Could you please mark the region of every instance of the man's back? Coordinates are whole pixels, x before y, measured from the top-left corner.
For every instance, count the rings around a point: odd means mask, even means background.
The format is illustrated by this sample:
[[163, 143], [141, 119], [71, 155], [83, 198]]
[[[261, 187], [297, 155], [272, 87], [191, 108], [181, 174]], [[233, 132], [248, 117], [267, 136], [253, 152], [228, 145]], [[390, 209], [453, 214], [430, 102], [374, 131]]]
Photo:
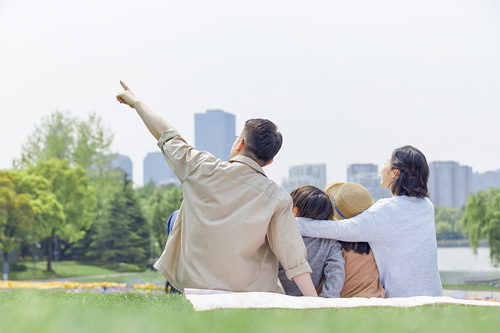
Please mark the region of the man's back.
[[183, 185], [184, 199], [176, 222], [161, 258], [154, 266], [163, 272], [174, 287], [180, 290], [187, 288], [199, 288], [241, 291], [281, 291], [277, 285], [278, 257], [289, 274], [293, 276], [310, 271], [306, 258], [306, 252], [291, 209], [292, 202], [288, 194], [276, 184], [266, 177], [261, 167], [253, 160], [245, 156], [236, 156], [229, 162], [222, 162], [209, 153], [197, 151], [182, 140], [176, 130], [168, 130], [160, 139], [159, 144], [169, 165], [179, 178]]

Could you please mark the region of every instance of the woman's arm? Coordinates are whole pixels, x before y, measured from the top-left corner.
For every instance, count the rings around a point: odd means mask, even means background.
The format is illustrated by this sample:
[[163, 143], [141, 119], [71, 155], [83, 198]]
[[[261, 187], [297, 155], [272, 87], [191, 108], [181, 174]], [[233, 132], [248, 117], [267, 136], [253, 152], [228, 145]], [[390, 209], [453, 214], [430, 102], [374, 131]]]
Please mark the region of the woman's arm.
[[383, 229], [377, 218], [378, 212], [370, 209], [351, 219], [338, 221], [330, 220], [318, 220], [313, 223], [308, 223], [299, 219], [297, 221], [300, 231], [303, 236], [319, 238], [324, 238], [352, 242], [359, 242], [364, 241], [369, 242], [380, 238], [383, 234]]

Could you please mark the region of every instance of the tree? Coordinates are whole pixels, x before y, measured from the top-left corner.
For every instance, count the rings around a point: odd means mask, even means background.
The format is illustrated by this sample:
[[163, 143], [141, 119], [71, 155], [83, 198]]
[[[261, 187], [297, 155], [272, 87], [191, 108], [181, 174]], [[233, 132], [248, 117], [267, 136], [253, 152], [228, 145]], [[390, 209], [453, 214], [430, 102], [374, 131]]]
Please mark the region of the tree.
[[102, 262], [113, 263], [129, 263], [142, 265], [146, 263], [149, 244], [149, 230], [139, 204], [139, 201], [132, 187], [130, 180], [124, 178], [122, 184], [122, 188], [113, 195], [104, 218], [96, 223], [96, 232], [92, 237], [92, 241], [89, 247], [88, 256], [92, 257]]
[[17, 245], [25, 236], [32, 226], [35, 212], [28, 193], [18, 193], [14, 179], [10, 173], [6, 171], [0, 171], [0, 246], [4, 255], [4, 262], [8, 265], [8, 255], [14, 250]]
[[161, 250], [164, 248], [167, 237], [165, 224], [170, 215], [176, 210], [179, 209], [183, 199], [182, 188], [172, 185], [167, 187], [162, 187], [156, 188], [152, 195], [149, 199], [145, 207], [146, 214], [155, 240]]
[[62, 160], [68, 160], [71, 166], [80, 165], [86, 170], [90, 171], [98, 169], [102, 167], [109, 167], [109, 160], [112, 156], [109, 149], [113, 136], [103, 125], [100, 118], [95, 113], [91, 113], [87, 119], [79, 119], [73, 116], [68, 112], [55, 111], [48, 116], [43, 118], [41, 124], [35, 128], [29, 136], [27, 141], [22, 147], [22, 154], [21, 159], [14, 161], [15, 166], [19, 168], [25, 168], [35, 164], [40, 161], [45, 161], [54, 158]]
[[466, 204], [465, 212], [462, 221], [463, 227], [468, 231], [471, 246], [476, 251], [480, 240], [486, 237], [490, 250], [490, 258], [493, 265], [497, 267], [500, 262], [500, 189], [496, 189], [490, 188], [488, 192], [484, 191], [480, 191], [475, 194], [470, 195]]
[[48, 250], [47, 271], [51, 272], [53, 240], [56, 235], [60, 238], [72, 243], [82, 238], [93, 222], [96, 202], [94, 190], [89, 184], [88, 178], [84, 169], [81, 166], [71, 167], [67, 160], [54, 159], [38, 162], [35, 166], [31, 166], [28, 171], [39, 176], [43, 176], [48, 182], [50, 191], [54, 194], [64, 213], [64, 217], [56, 218], [50, 217], [40, 218], [34, 228], [36, 236], [45, 243]]
[[463, 214], [463, 208], [441, 207], [435, 207], [435, 214], [436, 232], [439, 239], [459, 239], [464, 238], [460, 221], [461, 221]]
[[[55, 158], [68, 161], [69, 165], [74, 167], [78, 165], [86, 171], [89, 183], [95, 189], [96, 201], [94, 215], [96, 220], [103, 219], [109, 200], [113, 194], [120, 186], [121, 173], [111, 168], [111, 162], [116, 156], [110, 152], [113, 135], [102, 123], [101, 118], [91, 112], [87, 118], [78, 118], [67, 112], [56, 111], [48, 116], [43, 118], [41, 123], [35, 128], [22, 148], [22, 157], [13, 164], [19, 168], [25, 168], [36, 165], [38, 162], [45, 161]], [[91, 236], [95, 231], [90, 224], [89, 229], [84, 236], [77, 241], [66, 244], [65, 251], [75, 258], [82, 259], [91, 241]]]

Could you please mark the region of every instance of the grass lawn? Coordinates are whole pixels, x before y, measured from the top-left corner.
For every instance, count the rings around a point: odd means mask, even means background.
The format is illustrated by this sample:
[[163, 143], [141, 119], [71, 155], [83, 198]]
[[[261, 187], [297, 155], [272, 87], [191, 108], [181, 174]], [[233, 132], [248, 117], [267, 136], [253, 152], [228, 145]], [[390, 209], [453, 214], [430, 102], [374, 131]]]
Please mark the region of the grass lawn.
[[[57, 273], [57, 278], [98, 275], [104, 275], [119, 274], [119, 272], [112, 270], [90, 265], [81, 264], [74, 261], [63, 261], [56, 264], [53, 262], [52, 267]], [[27, 270], [22, 272], [9, 272], [9, 280], [35, 280], [56, 278], [55, 273], [48, 273], [44, 272], [47, 266], [47, 261], [38, 261], [34, 269], [33, 263], [23, 263], [27, 266]]]
[[125, 283], [129, 282], [148, 283], [153, 283], [159, 285], [165, 284], [165, 278], [162, 273], [155, 271], [150, 270], [140, 273], [125, 273], [119, 276], [108, 277], [80, 278], [74, 281], [81, 282], [116, 282]]
[[444, 290], [445, 289], [458, 290], [475, 291], [493, 291], [500, 292], [500, 286], [479, 285], [465, 284], [461, 285], [443, 285]]
[[497, 332], [500, 325], [500, 308], [441, 305], [426, 306], [413, 308], [389, 308], [377, 307], [367, 308], [296, 310], [273, 309], [219, 310], [203, 312], [195, 312], [185, 297], [181, 295], [149, 294], [127, 294], [69, 293], [62, 291], [49, 291], [35, 290], [31, 291], [16, 290], [0, 292], [0, 329], [1, 333], [12, 332], [121, 332], [215, 332], [220, 333], [231, 332], [287, 332], [384, 332]]

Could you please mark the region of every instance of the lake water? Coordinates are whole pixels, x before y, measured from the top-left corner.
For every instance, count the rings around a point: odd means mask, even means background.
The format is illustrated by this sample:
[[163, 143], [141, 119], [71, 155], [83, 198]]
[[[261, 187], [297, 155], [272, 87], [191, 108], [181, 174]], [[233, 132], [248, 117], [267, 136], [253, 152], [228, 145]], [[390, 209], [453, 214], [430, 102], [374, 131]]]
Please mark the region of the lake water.
[[493, 267], [490, 262], [489, 254], [490, 252], [488, 247], [479, 247], [476, 255], [470, 247], [438, 247], [438, 265], [442, 283], [446, 285], [451, 285], [477, 283], [482, 284], [484, 283], [489, 284], [495, 283], [496, 285], [500, 279], [500, 267]]
[[438, 266], [440, 271], [467, 271], [484, 272], [489, 271], [500, 272], [500, 267], [493, 267], [490, 262], [489, 253], [489, 247], [479, 247], [476, 255], [470, 247], [438, 247]]

